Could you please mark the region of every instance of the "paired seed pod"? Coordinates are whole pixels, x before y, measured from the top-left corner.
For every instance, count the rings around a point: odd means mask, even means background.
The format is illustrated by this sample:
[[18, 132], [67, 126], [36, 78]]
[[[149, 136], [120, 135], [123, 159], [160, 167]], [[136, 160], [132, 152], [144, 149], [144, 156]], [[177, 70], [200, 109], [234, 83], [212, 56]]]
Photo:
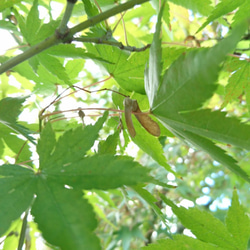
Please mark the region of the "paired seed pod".
[[132, 138], [135, 137], [136, 133], [132, 120], [132, 112], [135, 112], [135, 116], [140, 123], [151, 135], [156, 136], [160, 136], [160, 128], [158, 124], [154, 121], [152, 120], [148, 114], [145, 114], [141, 111], [137, 102], [137, 100], [130, 99], [129, 97], [126, 97], [123, 102], [125, 109], [125, 119], [126, 123], [129, 133]]

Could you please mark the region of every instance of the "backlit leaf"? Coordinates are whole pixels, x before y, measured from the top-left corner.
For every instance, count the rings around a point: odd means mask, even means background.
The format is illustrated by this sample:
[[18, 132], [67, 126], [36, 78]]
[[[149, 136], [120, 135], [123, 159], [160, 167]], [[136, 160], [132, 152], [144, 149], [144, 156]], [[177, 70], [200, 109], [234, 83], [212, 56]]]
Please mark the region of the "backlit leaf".
[[174, 234], [173, 239], [163, 239], [159, 240], [154, 244], [150, 244], [146, 247], [141, 248], [144, 250], [162, 250], [166, 248], [169, 248], [177, 250], [187, 250], [194, 249], [213, 250], [225, 250], [225, 248], [216, 246], [216, 249], [214, 245], [214, 244], [207, 243], [191, 237], [189, 237], [185, 235], [175, 235]]
[[245, 2], [245, 0], [223, 0], [218, 4], [217, 4], [215, 8], [213, 10], [211, 14], [203, 24], [198, 30], [197, 32], [201, 31], [205, 27], [211, 22], [220, 17], [227, 14], [227, 13], [231, 12], [237, 8]]
[[204, 15], [208, 15], [212, 10], [211, 1], [209, 0], [205, 0], [201, 1], [197, 0], [169, 0], [175, 4], [180, 5], [195, 12], [198, 12]]
[[[90, 149], [93, 145], [95, 141], [98, 137], [98, 131], [102, 128], [103, 124], [107, 118], [107, 113], [105, 113], [103, 117], [102, 117], [93, 125], [89, 125], [84, 128], [80, 126], [74, 130], [70, 130], [65, 132], [59, 139], [55, 144], [54, 136], [50, 126], [47, 126], [45, 132], [43, 132], [41, 136], [41, 140], [39, 141], [39, 145], [38, 150], [43, 154], [42, 157], [48, 161], [43, 162], [43, 159], [40, 163], [40, 168], [54, 168], [54, 164], [61, 167], [65, 164], [72, 162], [78, 161], [83, 158], [86, 153], [86, 151]], [[39, 150], [41, 148], [47, 148], [45, 155], [43, 150]], [[54, 147], [56, 147], [52, 154], [51, 152]], [[48, 158], [48, 154], [50, 157]]]
[[248, 242], [250, 233], [250, 220], [248, 216], [244, 210], [242, 205], [239, 202], [238, 196], [237, 194], [237, 190], [235, 189], [233, 193], [232, 203], [230, 207], [229, 208], [226, 218], [226, 224], [228, 231], [232, 234], [234, 238], [238, 243], [239, 248], [242, 249], [247, 249]]
[[192, 207], [187, 209], [181, 206], [180, 207], [176, 206], [173, 202], [168, 199], [161, 196], [166, 204], [170, 206], [172, 210], [180, 220], [183, 225], [187, 228], [191, 230], [194, 235], [201, 241], [214, 244], [216, 246], [226, 249], [238, 249], [238, 243], [234, 239], [226, 227], [220, 220], [216, 218], [206, 211], [202, 211], [195, 207]]
[[233, 67], [232, 71], [234, 71], [230, 76], [228, 83], [225, 88], [225, 99], [222, 105], [222, 109], [223, 108], [230, 102], [231, 102], [237, 98], [241, 95], [244, 90], [246, 93], [250, 92], [250, 63], [247, 61], [243, 60], [239, 60], [234, 58], [229, 61], [225, 67], [226, 68], [230, 67], [229, 68]]

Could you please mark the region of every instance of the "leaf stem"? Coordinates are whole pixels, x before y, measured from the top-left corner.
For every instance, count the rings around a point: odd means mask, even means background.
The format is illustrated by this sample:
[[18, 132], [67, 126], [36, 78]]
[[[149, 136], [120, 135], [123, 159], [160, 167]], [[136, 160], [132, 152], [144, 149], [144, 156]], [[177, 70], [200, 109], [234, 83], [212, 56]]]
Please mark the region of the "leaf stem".
[[64, 35], [67, 31], [68, 29], [67, 24], [71, 16], [75, 3], [74, 3], [67, 1], [66, 9], [64, 13], [63, 18], [58, 29], [59, 34]]

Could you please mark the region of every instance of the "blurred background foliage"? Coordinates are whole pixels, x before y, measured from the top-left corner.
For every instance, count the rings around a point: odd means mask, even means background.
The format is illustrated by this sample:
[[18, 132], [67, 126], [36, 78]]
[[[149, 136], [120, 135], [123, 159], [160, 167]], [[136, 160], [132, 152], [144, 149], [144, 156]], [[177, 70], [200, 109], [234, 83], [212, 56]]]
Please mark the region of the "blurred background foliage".
[[[85, 196], [93, 206], [98, 216], [99, 225], [96, 231], [101, 240], [104, 249], [136, 249], [172, 234], [182, 234], [191, 235], [190, 231], [185, 229], [168, 207], [159, 199], [159, 193], [163, 194], [176, 203], [187, 207], [198, 206], [203, 210], [209, 211], [216, 217], [223, 221], [231, 200], [233, 187], [239, 189], [239, 197], [246, 210], [250, 212], [249, 184], [212, 159], [205, 153], [186, 145], [170, 133], [168, 137], [159, 137], [168, 164], [176, 171], [178, 177], [168, 172], [129, 140], [128, 135], [125, 131], [119, 135], [116, 131], [119, 124], [119, 116], [111, 116], [102, 131], [101, 138], [105, 141], [108, 135], [113, 135], [109, 141], [114, 143], [117, 154], [126, 154], [131, 155], [144, 166], [150, 169], [153, 176], [162, 181], [167, 181], [178, 188], [167, 189], [153, 184], [147, 185], [147, 189], [153, 196], [158, 198], [157, 205], [166, 217], [166, 224], [162, 223], [149, 204], [130, 188], [106, 191], [96, 190], [85, 192]], [[134, 53], [113, 49], [114, 54], [106, 54], [91, 44], [76, 43], [78, 48], [85, 49], [88, 54], [77, 58], [69, 58], [57, 57], [58, 62], [64, 67], [70, 83], [44, 66], [38, 67], [37, 56], [0, 76], [0, 91], [1, 99], [6, 97], [27, 96], [19, 120], [33, 131], [38, 131], [38, 115], [42, 108], [47, 106], [72, 83], [81, 88], [91, 85], [90, 91], [106, 88], [112, 88], [124, 93], [129, 93], [138, 100], [146, 111], [148, 104], [142, 86], [145, 63], [148, 59], [148, 51]], [[195, 33], [207, 19], [217, 2], [213, 0], [199, 1], [188, 1], [190, 5], [182, 1], [167, 1], [162, 31], [163, 63], [165, 69], [181, 54], [198, 47], [211, 47], [226, 36], [234, 20], [236, 9], [210, 23], [200, 32]], [[38, 0], [37, 16], [31, 10], [34, 0], [16, 0], [0, 4], [1, 55], [1, 62], [25, 50], [29, 45], [27, 40], [45, 39], [57, 27], [64, 11], [65, 0]], [[249, 36], [240, 42], [239, 50], [228, 58], [222, 69], [218, 81], [219, 85], [212, 99], [203, 105], [215, 110], [222, 108], [230, 115], [235, 115], [241, 118], [243, 122], [249, 122], [249, 94], [247, 90], [249, 83], [249, 62], [240, 62], [239, 56], [249, 57]], [[122, 16], [118, 15], [89, 30], [85, 30], [83, 34], [102, 35], [101, 30], [105, 31], [107, 25], [113, 32], [113, 38], [131, 46], [140, 47], [152, 42], [159, 2], [155, 0], [128, 11]], [[68, 89], [64, 94], [66, 96], [49, 107], [46, 112], [60, 111], [88, 107], [97, 108], [96, 112], [86, 111], [85, 124], [92, 123], [102, 112], [98, 108], [117, 108], [114, 103], [120, 103], [122, 98], [108, 91], [88, 93], [78, 89]], [[32, 160], [36, 163], [37, 158], [31, 145], [25, 144], [23, 139], [12, 135], [5, 139], [6, 131], [1, 130], [1, 163], [6, 162], [21, 162]], [[77, 112], [66, 112], [49, 118], [58, 134], [81, 123]], [[123, 71], [124, 64], [106, 65], [99, 59], [112, 60], [112, 56], [117, 58], [118, 63], [123, 56], [127, 60], [141, 60], [142, 67], [134, 74], [129, 71]], [[250, 153], [237, 147], [221, 145], [237, 160], [243, 169], [249, 168]], [[87, 19], [83, 1], [77, 1], [70, 22], [71, 27]], [[57, 249], [54, 247], [45, 245], [37, 231], [35, 223], [30, 218], [29, 229], [31, 242], [37, 242], [38, 249]], [[28, 16], [40, 22], [39, 38], [33, 34], [25, 35], [25, 21]], [[116, 81], [125, 81], [129, 85], [129, 78], [140, 79], [137, 92], [131, 93], [120, 88]], [[245, 83], [241, 86], [233, 87], [235, 95], [230, 95], [230, 82], [234, 81], [235, 73], [245, 67]], [[91, 2], [97, 12], [106, 10], [124, 1], [99, 0]], [[2, 249], [14, 249], [11, 245], [18, 236], [12, 233], [6, 239]], [[10, 232], [19, 232], [22, 221], [17, 221], [12, 225]], [[102, 149], [98, 145], [89, 154]], [[37, 66], [37, 75], [33, 70]], [[110, 70], [115, 77], [110, 77]], [[32, 243], [32, 249], [36, 249]]]

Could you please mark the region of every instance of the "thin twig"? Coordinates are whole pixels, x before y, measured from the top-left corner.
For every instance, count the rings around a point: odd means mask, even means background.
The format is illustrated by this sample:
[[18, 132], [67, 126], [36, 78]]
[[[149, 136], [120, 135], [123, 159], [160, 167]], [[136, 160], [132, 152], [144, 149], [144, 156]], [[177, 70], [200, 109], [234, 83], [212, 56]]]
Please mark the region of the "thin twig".
[[28, 141], [29, 140], [26, 140], [21, 147], [15, 158], [15, 163], [17, 163], [17, 161], [21, 153]]
[[149, 48], [152, 45], [148, 44], [146, 46], [139, 48], [132, 46], [128, 46], [122, 45], [124, 44], [120, 42], [110, 41], [102, 40], [101, 38], [97, 38], [81, 37], [77, 37], [79, 38], [74, 38], [73, 41], [86, 42], [100, 44], [108, 45], [117, 47], [123, 50], [125, 50], [133, 52], [139, 52], [144, 51]]
[[112, 76], [109, 76], [109, 77], [103, 80], [101, 80], [97, 82], [90, 84], [84, 87], [84, 89], [94, 86], [98, 85], [98, 84], [106, 81], [112, 78]]

